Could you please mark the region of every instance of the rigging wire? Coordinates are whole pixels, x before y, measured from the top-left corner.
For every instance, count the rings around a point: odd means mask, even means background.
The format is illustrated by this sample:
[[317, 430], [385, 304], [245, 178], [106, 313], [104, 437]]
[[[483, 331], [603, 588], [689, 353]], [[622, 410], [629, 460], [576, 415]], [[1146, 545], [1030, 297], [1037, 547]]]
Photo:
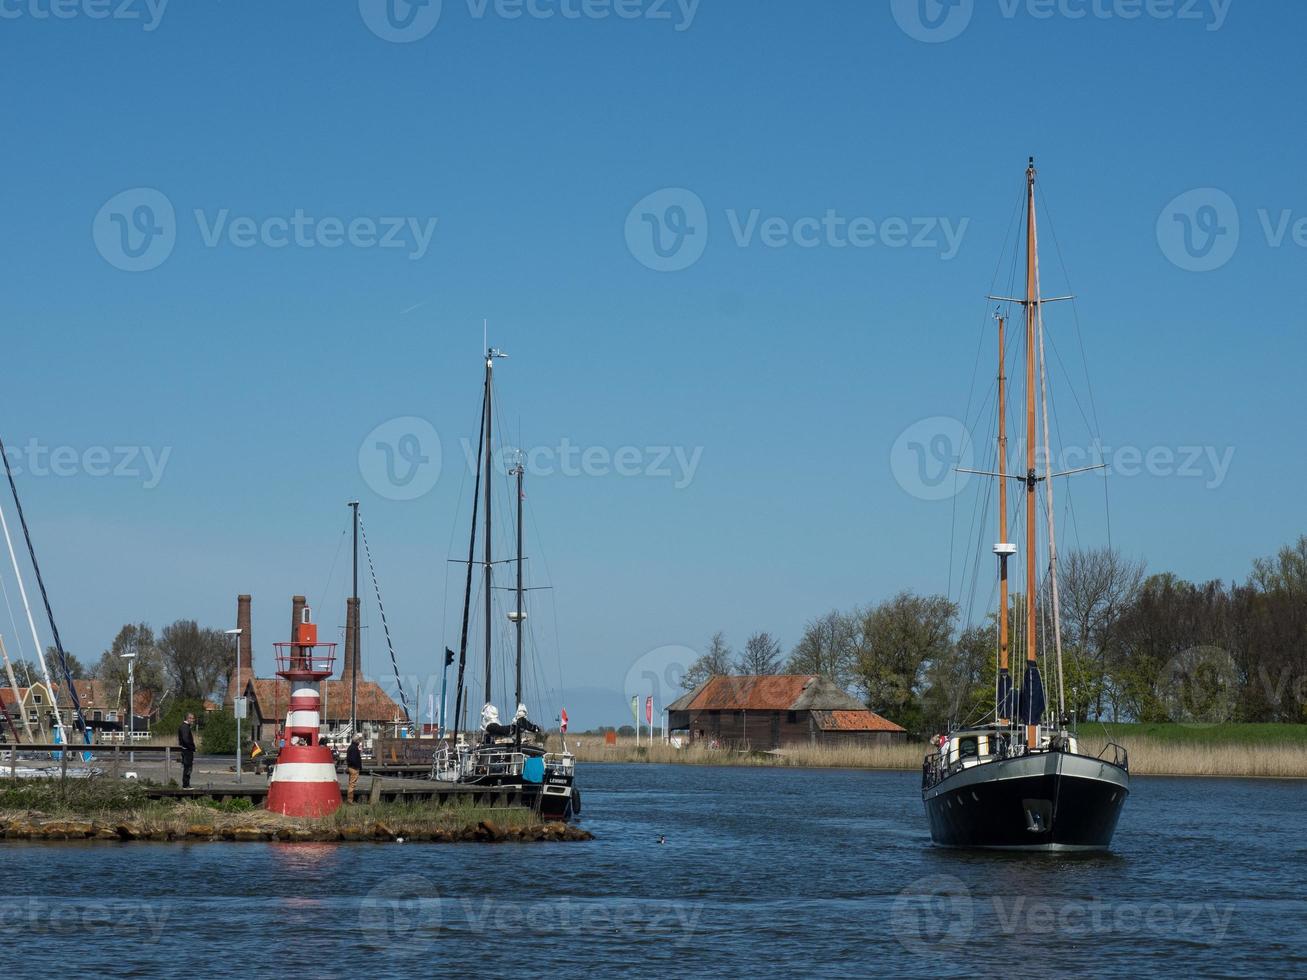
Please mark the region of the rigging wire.
[[390, 632], [374, 563], [362, 518], [360, 516], [359, 521], [360, 532], [377, 600], [378, 609], [400, 699], [400, 706], [404, 712], [406, 724], [410, 723], [412, 719], [398, 666], [392, 638]]

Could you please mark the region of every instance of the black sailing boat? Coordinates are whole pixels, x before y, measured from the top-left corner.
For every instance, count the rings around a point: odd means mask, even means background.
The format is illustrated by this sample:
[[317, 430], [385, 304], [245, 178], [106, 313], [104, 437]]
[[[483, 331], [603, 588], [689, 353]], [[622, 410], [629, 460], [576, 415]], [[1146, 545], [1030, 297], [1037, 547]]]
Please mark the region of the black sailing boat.
[[[937, 751], [925, 757], [922, 792], [933, 842], [944, 846], [1046, 851], [1088, 851], [1108, 849], [1130, 788], [1127, 753], [1111, 743], [1097, 756], [1082, 751], [1077, 734], [1069, 730], [1065, 708], [1052, 480], [1071, 473], [1038, 473], [1036, 463], [1036, 353], [1042, 386], [1044, 458], [1048, 456], [1048, 409], [1041, 306], [1054, 301], [1040, 296], [1035, 211], [1035, 169], [1032, 157], [1026, 175], [1026, 295], [1024, 299], [990, 298], [1023, 304], [1025, 310], [1026, 464], [1023, 474], [1007, 474], [1006, 402], [1004, 317], [998, 317], [999, 358], [997, 472], [981, 474], [996, 477], [999, 487], [999, 542], [993, 548], [999, 560], [999, 664], [993, 717], [990, 723], [952, 730], [937, 740]], [[1007, 480], [1019, 480], [1025, 486], [1025, 664], [1018, 689], [1014, 689], [1009, 660], [1008, 561], [1019, 549], [1007, 540]], [[1036, 534], [1037, 488], [1045, 484], [1048, 546], [1048, 582], [1057, 675], [1057, 715], [1048, 719], [1045, 690], [1038, 663]]]
[[[433, 762], [432, 779], [509, 790], [530, 803], [547, 819], [569, 820], [580, 813], [580, 791], [575, 785], [575, 759], [563, 742], [562, 753], [547, 752], [547, 735], [529, 719], [523, 699], [523, 630], [526, 619], [524, 578], [523, 493], [524, 468], [520, 459], [508, 475], [515, 477], [517, 508], [517, 555], [512, 561], [516, 566], [515, 603], [508, 617], [515, 627], [516, 641], [514, 702], [517, 710], [509, 724], [502, 724], [492, 696], [493, 604], [492, 493], [493, 461], [493, 361], [508, 356], [496, 348], [488, 348], [485, 357], [485, 373], [472, 522], [468, 553], [455, 700], [454, 735], [438, 748]], [[477, 506], [484, 506], [483, 524], [484, 658], [484, 698], [479, 731], [464, 731], [467, 693], [465, 682], [473, 571], [476, 564]]]

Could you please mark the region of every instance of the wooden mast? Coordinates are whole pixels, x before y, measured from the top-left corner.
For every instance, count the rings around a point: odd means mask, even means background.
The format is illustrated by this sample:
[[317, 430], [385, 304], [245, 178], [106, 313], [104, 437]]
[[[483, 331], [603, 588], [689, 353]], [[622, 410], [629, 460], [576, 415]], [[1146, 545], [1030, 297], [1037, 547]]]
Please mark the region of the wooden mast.
[[[999, 541], [1005, 545], [1008, 539], [1007, 491], [1006, 379], [1005, 366], [1005, 332], [1006, 318], [1001, 314], [997, 315], [998, 328], [998, 358], [999, 362], [998, 385], [998, 471]], [[998, 690], [1002, 702], [997, 707], [997, 720], [1000, 725], [1008, 724], [1007, 709], [1011, 700], [1010, 665], [1008, 555], [1004, 550], [1000, 555], [999, 664], [1000, 669]]]
[[[1032, 156], [1027, 171], [1027, 284], [1025, 304], [1026, 320], [1026, 551], [1026, 625], [1025, 638], [1027, 667], [1037, 664], [1037, 606], [1036, 523], [1037, 509], [1036, 440], [1035, 375], [1036, 329], [1039, 302], [1036, 251], [1035, 184], [1036, 172]], [[1025, 744], [1032, 749], [1038, 747], [1038, 725], [1027, 723]], [[1027, 683], [1023, 678], [1022, 698], [1029, 705], [1034, 692], [1025, 690]]]

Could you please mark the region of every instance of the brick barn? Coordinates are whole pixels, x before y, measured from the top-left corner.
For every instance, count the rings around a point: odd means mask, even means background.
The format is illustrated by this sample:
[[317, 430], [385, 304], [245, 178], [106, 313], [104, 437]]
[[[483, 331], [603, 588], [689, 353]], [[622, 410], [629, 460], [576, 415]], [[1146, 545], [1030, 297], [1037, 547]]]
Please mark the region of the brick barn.
[[770, 675], [766, 676], [718, 676], [706, 682], [667, 706], [669, 732], [687, 731], [691, 741], [715, 742], [720, 745], [766, 750], [802, 745], [844, 746], [886, 744], [905, 741], [907, 730], [871, 711], [832, 680], [819, 675]]

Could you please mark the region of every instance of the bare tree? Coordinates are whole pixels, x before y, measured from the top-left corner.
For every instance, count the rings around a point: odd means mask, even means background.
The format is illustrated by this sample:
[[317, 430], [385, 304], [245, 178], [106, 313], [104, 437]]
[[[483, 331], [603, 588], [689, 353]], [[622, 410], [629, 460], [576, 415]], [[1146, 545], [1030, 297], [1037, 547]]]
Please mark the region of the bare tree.
[[122, 655], [129, 653], [135, 654], [135, 682], [137, 692], [150, 691], [156, 694], [162, 693], [167, 687], [163, 661], [153, 629], [146, 623], [124, 625], [115, 637], [109, 650], [103, 653], [93, 672], [93, 676], [111, 689], [110, 693], [121, 692], [121, 703], [125, 704], [127, 695], [129, 671], [128, 662]]
[[694, 690], [713, 677], [730, 675], [732, 668], [732, 659], [733, 653], [722, 632], [717, 631], [710, 639], [707, 651], [690, 665], [680, 683], [687, 690]]
[[801, 638], [792, 651], [786, 669], [789, 673], [822, 675], [832, 678], [842, 687], [848, 688], [853, 682], [856, 659], [857, 624], [852, 616], [833, 610], [808, 622]]
[[1071, 654], [1085, 660], [1092, 691], [1095, 715], [1101, 719], [1104, 709], [1104, 699], [1110, 691], [1109, 666], [1118, 637], [1118, 626], [1122, 616], [1135, 600], [1144, 579], [1144, 562], [1126, 559], [1117, 551], [1105, 548], [1071, 551], [1061, 559], [1062, 606], [1065, 611], [1064, 625]]
[[747, 639], [744, 650], [736, 665], [739, 674], [759, 676], [776, 674], [780, 667], [782, 655], [780, 643], [768, 633], [764, 631], [753, 634]]
[[180, 699], [203, 699], [211, 695], [220, 696], [228, 673], [231, 648], [222, 632], [214, 629], [200, 628], [194, 620], [178, 620], [163, 629], [159, 644], [165, 670], [172, 692]]

